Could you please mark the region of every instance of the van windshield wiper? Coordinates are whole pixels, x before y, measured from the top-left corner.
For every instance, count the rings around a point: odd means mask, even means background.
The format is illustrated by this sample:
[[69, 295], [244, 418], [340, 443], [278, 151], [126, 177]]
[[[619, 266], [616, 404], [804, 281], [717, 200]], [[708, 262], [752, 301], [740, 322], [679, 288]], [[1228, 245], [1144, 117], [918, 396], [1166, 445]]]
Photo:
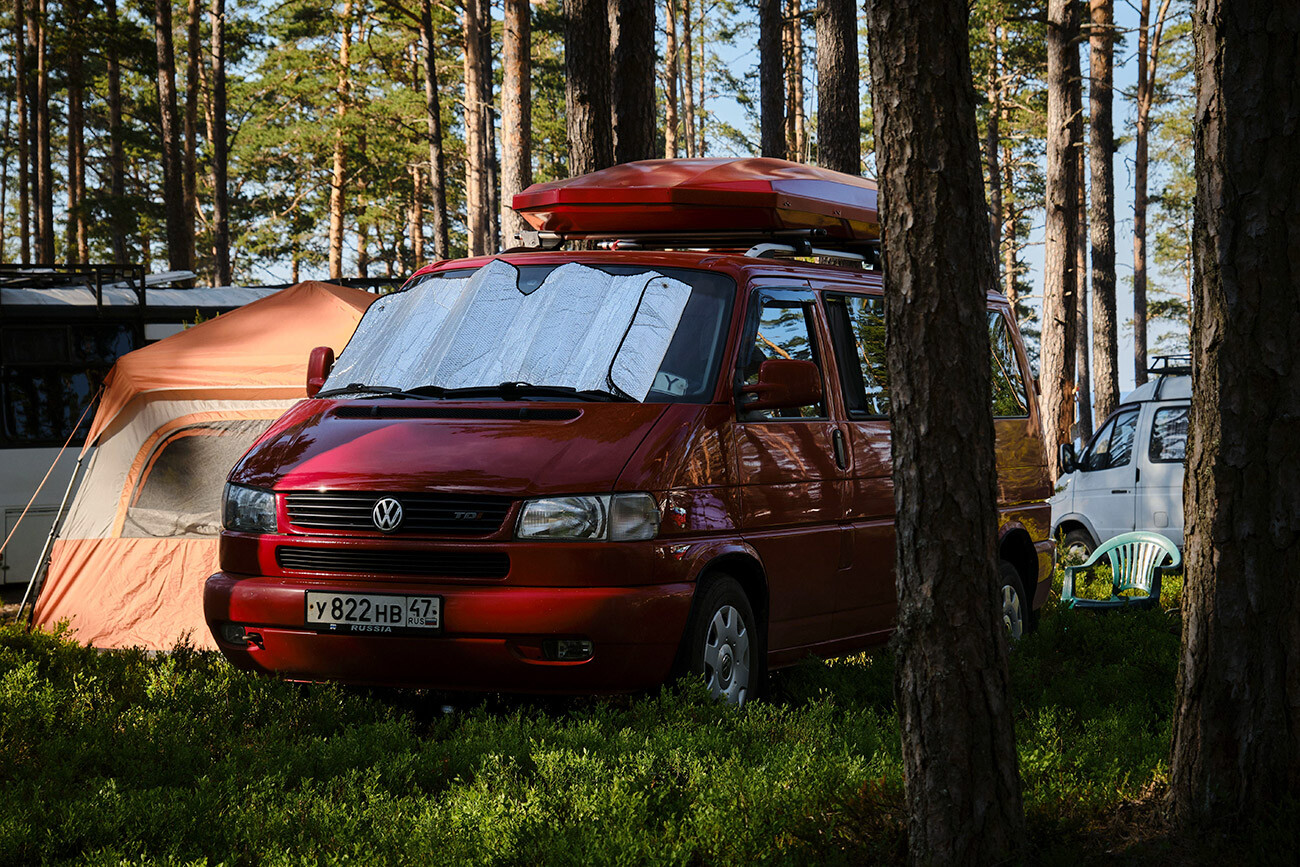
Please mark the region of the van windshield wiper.
[[[557, 397], [596, 402], [637, 402], [633, 397], [623, 394], [601, 389], [578, 390], [568, 386], [538, 385], [525, 382], [504, 382], [494, 386], [480, 386], [440, 390], [437, 395], [446, 398], [475, 397], [484, 396], [499, 396], [506, 400], [529, 397]], [[410, 391], [418, 393], [437, 386], [424, 386]]]
[[437, 386], [427, 386], [412, 390], [407, 390], [392, 386], [357, 383], [352, 383], [345, 386], [318, 392], [315, 397], [324, 398], [357, 393], [399, 398], [430, 399], [441, 395], [441, 389], [436, 393], [426, 392], [426, 389], [437, 389]]

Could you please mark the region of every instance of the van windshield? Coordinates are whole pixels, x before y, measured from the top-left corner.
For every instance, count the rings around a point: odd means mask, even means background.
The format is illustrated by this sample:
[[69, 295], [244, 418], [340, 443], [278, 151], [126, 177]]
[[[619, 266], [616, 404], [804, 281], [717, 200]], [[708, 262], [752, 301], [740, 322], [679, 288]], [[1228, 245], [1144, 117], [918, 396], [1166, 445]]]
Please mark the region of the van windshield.
[[487, 397], [538, 399], [594, 399], [705, 403], [713, 398], [736, 284], [727, 276], [705, 271], [577, 264], [516, 266], [496, 259], [481, 268], [431, 273], [371, 305], [318, 396]]

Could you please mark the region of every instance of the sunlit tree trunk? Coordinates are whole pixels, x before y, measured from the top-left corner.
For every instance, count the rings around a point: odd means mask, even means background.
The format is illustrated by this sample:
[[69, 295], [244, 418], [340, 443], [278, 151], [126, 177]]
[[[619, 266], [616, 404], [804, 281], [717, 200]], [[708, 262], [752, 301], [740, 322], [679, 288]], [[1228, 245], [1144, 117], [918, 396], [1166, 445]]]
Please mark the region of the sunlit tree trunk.
[[532, 184], [531, 73], [531, 14], [528, 0], [505, 0], [502, 106], [503, 161], [502, 172], [502, 222], [503, 246], [508, 248], [517, 245], [516, 236], [529, 226], [512, 207], [513, 197]]
[[1113, 0], [1090, 0], [1091, 25], [1090, 34], [1090, 100], [1091, 242], [1092, 284], [1093, 385], [1094, 417], [1098, 426], [1117, 407], [1119, 398], [1116, 299], [1114, 177], [1113, 72], [1114, 39]]
[[609, 33], [606, 0], [565, 0], [566, 22], [565, 41], [566, 101], [570, 173], [575, 176], [592, 172], [610, 166], [613, 162], [612, 118], [610, 104], [610, 82]]
[[37, 154], [39, 229], [40, 240], [39, 245], [40, 257], [43, 262], [54, 263], [56, 258], [53, 207], [53, 178], [48, 56], [48, 33], [49, 17], [46, 0], [39, 0], [36, 41], [36, 97], [35, 104], [36, 118]]
[[425, 247], [422, 204], [425, 197], [424, 174], [419, 165], [411, 165], [409, 169], [412, 179], [412, 196], [408, 213], [408, 233], [411, 240], [411, 270], [417, 269], [425, 265]]
[[201, 8], [199, 0], [188, 0], [186, 44], [186, 91], [184, 123], [183, 191], [185, 206], [185, 227], [187, 240], [189, 267], [194, 269], [196, 262], [196, 221], [198, 217], [197, 153], [198, 147], [199, 70], [201, 63], [200, 22]]
[[449, 258], [449, 235], [446, 196], [446, 181], [442, 139], [441, 107], [436, 66], [435, 34], [432, 23], [432, 0], [422, 0], [420, 25], [422, 46], [424, 53], [424, 77], [427, 136], [430, 167], [430, 195], [432, 211], [432, 225], [433, 257], [440, 260]]
[[696, 157], [695, 142], [695, 114], [693, 36], [691, 0], [682, 0], [683, 18], [683, 51], [684, 67], [683, 90], [683, 111], [685, 150], [687, 158]]
[[706, 33], [705, 9], [703, 0], [700, 5], [700, 17], [698, 21], [696, 42], [698, 46], [698, 65], [696, 71], [697, 96], [695, 107], [695, 111], [698, 133], [698, 138], [696, 146], [696, 156], [701, 157], [707, 156], [706, 124], [707, 120], [706, 99], [706, 84], [707, 80], [706, 51], [708, 44]]
[[1076, 420], [1074, 431], [1077, 438], [1086, 441], [1091, 438], [1092, 430], [1087, 290], [1088, 231], [1087, 226], [1086, 151], [1083, 135], [1082, 79], [1080, 53], [1082, 45], [1073, 45], [1070, 49], [1070, 92], [1071, 146], [1076, 162], [1076, 221], [1075, 244], [1076, 255], [1075, 272], [1076, 328]]
[[330, 217], [328, 265], [330, 279], [335, 280], [342, 278], [346, 171], [347, 164], [346, 131], [351, 84], [350, 77], [350, 56], [353, 9], [352, 0], [345, 0], [341, 19], [335, 106], [336, 126], [334, 134], [333, 162], [330, 195]]
[[[758, 0], [759, 26], [759, 59], [761, 152], [762, 156], [783, 159], [786, 155], [784, 124], [785, 110], [783, 80], [783, 43], [782, 0]], [[855, 70], [855, 92], [857, 87]], [[856, 47], [856, 32], [854, 38]]]
[[857, 14], [856, 0], [820, 0], [816, 23], [818, 80], [818, 164], [830, 169], [856, 175], [861, 173], [861, 151]]
[[999, 248], [1003, 232], [1002, 179], [999, 162], [999, 155], [1001, 140], [1000, 122], [1003, 109], [1003, 95], [1006, 88], [1002, 78], [1002, 28], [994, 17], [990, 16], [987, 26], [990, 49], [990, 56], [985, 93], [988, 104], [987, 130], [984, 145], [984, 156], [989, 194], [990, 234], [995, 251]]
[[68, 52], [66, 60], [67, 118], [66, 152], [67, 160], [65, 258], [69, 264], [85, 262], [88, 256], [85, 214], [83, 208], [85, 188], [84, 133], [84, 68], [82, 53], [84, 49], [82, 13], [79, 0], [67, 0], [65, 7], [67, 18], [65, 23]]
[[791, 0], [791, 63], [788, 73], [791, 78], [793, 89], [790, 108], [794, 121], [794, 136], [793, 159], [798, 162], [805, 162], [808, 157], [808, 146], [805, 109], [803, 26], [802, 0]]
[[189, 238], [185, 228], [187, 220], [186, 198], [184, 194], [180, 113], [178, 113], [172, 23], [171, 0], [155, 0], [155, 31], [157, 55], [157, 82], [162, 134], [162, 161], [166, 222], [168, 267], [173, 271], [188, 270], [192, 264], [189, 258]]
[[1269, 0], [1198, 0], [1194, 16], [1197, 73], [1195, 257], [1196, 273], [1192, 339], [1193, 383], [1185, 491], [1186, 557], [1182, 612], [1182, 641], [1170, 773], [1173, 814], [1182, 832], [1197, 832], [1256, 823], [1260, 828], [1274, 826], [1275, 808], [1300, 792], [1300, 583], [1296, 579], [1298, 541], [1295, 517], [1300, 513], [1300, 358], [1296, 337], [1300, 332], [1300, 257], [1300, 54], [1300, 18]]
[[1070, 0], [1048, 0], [1048, 106], [1046, 139], [1046, 212], [1044, 290], [1040, 369], [1044, 432], [1050, 475], [1054, 481], [1058, 469], [1057, 452], [1060, 444], [1070, 442], [1074, 418], [1074, 397], [1076, 362], [1078, 166], [1071, 114], [1070, 79], [1071, 70], [1070, 53], [1079, 51], [1073, 39], [1078, 35], [1079, 23], [1076, 4]]
[[608, 4], [611, 35], [611, 58], [612, 106], [615, 162], [620, 163], [654, 158], [657, 154], [655, 128], [655, 22], [655, 0], [609, 0]]
[[898, 603], [896, 692], [899, 708], [908, 820], [909, 861], [917, 865], [1015, 863], [1022, 844], [1024, 821], [1008, 692], [1007, 644], [998, 605], [997, 522], [989, 353], [985, 296], [997, 278], [988, 232], [969, 52], [968, 9], [965, 0], [866, 0], [885, 256], [885, 297], [892, 428]]
[[1141, 0], [1138, 40], [1134, 172], [1134, 271], [1133, 282], [1135, 375], [1138, 386], [1147, 381], [1147, 221], [1150, 115], [1153, 102], [1162, 30], [1171, 0], [1162, 0], [1153, 29], [1150, 22], [1151, 0]]
[[212, 154], [213, 198], [213, 235], [214, 285], [229, 286], [233, 281], [230, 251], [228, 180], [227, 88], [225, 64], [225, 0], [211, 0], [210, 16], [211, 28], [211, 131], [209, 136]]
[[110, 209], [108, 217], [111, 248], [116, 263], [125, 264], [128, 259], [123, 203], [125, 192], [125, 145], [123, 137], [122, 116], [121, 73], [119, 58], [121, 35], [119, 26], [116, 0], [107, 0], [108, 24], [106, 61], [107, 65], [110, 151], [109, 160], [109, 177]]
[[665, 0], [665, 23], [666, 27], [664, 91], [665, 95], [665, 127], [664, 156], [668, 158], [677, 158], [679, 154], [678, 131], [679, 118], [678, 113], [678, 91], [680, 75], [678, 62], [677, 23], [677, 12], [675, 0]]
[[487, 142], [486, 107], [483, 103], [483, 76], [490, 74], [490, 58], [484, 55], [483, 34], [482, 29], [487, 0], [465, 0], [463, 16], [464, 64], [463, 68], [465, 97], [464, 116], [466, 158], [465, 178], [468, 244], [470, 256], [483, 255], [489, 251], [488, 235], [489, 231], [487, 183], [488, 146]]

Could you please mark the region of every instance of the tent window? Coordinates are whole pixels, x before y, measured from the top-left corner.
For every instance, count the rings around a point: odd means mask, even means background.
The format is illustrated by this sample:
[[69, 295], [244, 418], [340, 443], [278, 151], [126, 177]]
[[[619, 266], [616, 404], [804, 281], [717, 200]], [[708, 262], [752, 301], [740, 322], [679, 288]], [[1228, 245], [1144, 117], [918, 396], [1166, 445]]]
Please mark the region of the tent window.
[[220, 531], [222, 490], [229, 471], [249, 447], [271, 424], [271, 420], [230, 420], [193, 425], [175, 431], [156, 444], [132, 493], [123, 529], [124, 537], [169, 537], [198, 538], [215, 536]]

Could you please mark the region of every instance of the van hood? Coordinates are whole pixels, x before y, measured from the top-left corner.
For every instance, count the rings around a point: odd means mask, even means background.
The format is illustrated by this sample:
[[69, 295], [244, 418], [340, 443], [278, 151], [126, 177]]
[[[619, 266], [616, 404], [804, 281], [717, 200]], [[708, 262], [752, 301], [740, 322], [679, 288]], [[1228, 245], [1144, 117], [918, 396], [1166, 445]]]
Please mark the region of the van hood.
[[230, 482], [274, 490], [442, 491], [522, 496], [610, 491], [628, 460], [668, 406], [660, 404], [614, 403], [563, 403], [540, 401], [490, 401], [332, 400], [316, 399], [301, 401], [276, 423], [230, 472]]

